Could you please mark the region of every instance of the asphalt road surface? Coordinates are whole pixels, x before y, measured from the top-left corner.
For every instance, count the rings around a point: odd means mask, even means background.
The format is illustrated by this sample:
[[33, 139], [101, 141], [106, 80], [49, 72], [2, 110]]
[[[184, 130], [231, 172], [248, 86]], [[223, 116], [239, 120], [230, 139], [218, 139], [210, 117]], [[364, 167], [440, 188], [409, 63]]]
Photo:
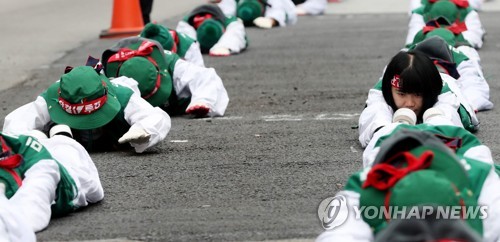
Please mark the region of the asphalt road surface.
[[[65, 217], [53, 219], [46, 230], [37, 234], [39, 241], [103, 240], [107, 239], [153, 241], [242, 241], [299, 239], [312, 240], [323, 231], [317, 216], [317, 207], [321, 201], [339, 191], [350, 174], [361, 168], [362, 149], [358, 143], [357, 119], [364, 105], [368, 90], [376, 82], [389, 59], [402, 47], [406, 36], [408, 15], [401, 13], [392, 14], [330, 15], [300, 18], [297, 25], [269, 30], [247, 29], [251, 47], [239, 55], [224, 58], [206, 57], [205, 64], [215, 68], [223, 80], [231, 100], [224, 118], [190, 120], [185, 117], [173, 117], [170, 134], [160, 145], [147, 153], [138, 155], [130, 152], [91, 153], [99, 171], [106, 196], [102, 202]], [[0, 93], [0, 118], [19, 106], [32, 100], [51, 83], [58, 79], [67, 65], [83, 65], [88, 55], [99, 57], [104, 49], [111, 46], [117, 40], [93, 40], [68, 53], [44, 69], [35, 70], [29, 81]], [[500, 106], [499, 84], [500, 70], [500, 29], [497, 25], [499, 12], [481, 12], [481, 19], [488, 33], [484, 46], [480, 51], [483, 67], [490, 84], [492, 101]], [[495, 159], [500, 159], [499, 114], [496, 108], [491, 111], [479, 113], [481, 128], [477, 134], [482, 141], [491, 148]], [[162, 23], [172, 26], [180, 19], [172, 18]]]

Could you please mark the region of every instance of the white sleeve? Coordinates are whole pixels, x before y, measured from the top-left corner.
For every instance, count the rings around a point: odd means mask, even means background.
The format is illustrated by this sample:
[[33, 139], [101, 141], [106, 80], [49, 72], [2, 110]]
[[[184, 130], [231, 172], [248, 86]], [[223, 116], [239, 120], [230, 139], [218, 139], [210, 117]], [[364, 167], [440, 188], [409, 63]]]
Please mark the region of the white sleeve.
[[73, 179], [77, 188], [76, 192], [76, 196], [72, 202], [76, 207], [84, 207], [88, 205], [88, 203], [95, 203], [101, 201], [104, 197], [104, 191], [100, 181], [98, 171], [92, 159], [87, 151], [80, 143], [73, 139], [63, 135], [56, 135], [49, 139], [39, 139], [38, 141], [50, 152], [51, 156], [61, 164], [67, 171]]
[[[460, 106], [464, 107], [467, 112], [468, 113], [471, 120], [471, 123], [475, 126], [475, 130], [479, 128], [479, 120], [474, 109], [470, 103], [464, 95], [460, 89], [457, 84], [457, 80], [449, 75], [447, 74], [442, 74], [441, 72], [441, 77], [446, 84], [447, 84], [455, 98], [457, 100], [449, 103], [454, 103], [458, 102], [458, 106], [456, 106], [455, 112], [459, 120], [460, 116], [457, 111]], [[439, 99], [438, 97], [438, 104], [441, 100], [440, 97]], [[456, 122], [454, 121], [452, 120], [452, 122]], [[440, 96], [444, 94], [439, 95]]]
[[465, 23], [467, 27], [467, 30], [462, 33], [463, 37], [475, 48], [478, 49], [482, 47], [483, 43], [483, 39], [485, 34], [485, 30], [480, 20], [478, 13], [476, 11], [472, 11], [466, 16], [465, 21]]
[[202, 54], [201, 53], [200, 47], [198, 42], [194, 42], [188, 49], [185, 54], [184, 58], [185, 60], [195, 64], [202, 67], [206, 67], [205, 66]]
[[326, 0], [307, 0], [303, 3], [296, 6], [299, 7], [303, 9], [309, 14], [314, 15], [318, 15], [324, 13], [325, 10], [327, 6], [328, 1]]
[[497, 191], [500, 186], [500, 178], [496, 173], [493, 167], [492, 167], [482, 187], [478, 200], [478, 204], [481, 206], [487, 206], [487, 217], [483, 219], [483, 237], [485, 242], [496, 242], [500, 241], [500, 230], [497, 228], [500, 223], [500, 193]]
[[[464, 95], [458, 86], [454, 78], [446, 74], [441, 73], [442, 81], [447, 84], [451, 91], [443, 94], [439, 95], [438, 99], [438, 103], [433, 106], [438, 107], [444, 104], [450, 104], [454, 111], [446, 108], [446, 105], [442, 106], [443, 109], [447, 109], [446, 113], [447, 117], [451, 119], [453, 123], [461, 122], [461, 118], [457, 111], [460, 105], [464, 107], [468, 114], [470, 118], [471, 123], [475, 126], [475, 130], [479, 128], [479, 121], [473, 107]], [[462, 123], [459, 127], [463, 127]]]
[[459, 115], [458, 111], [457, 111], [460, 106], [460, 102], [459, 102], [457, 97], [456, 96], [453, 92], [447, 92], [442, 94], [441, 93], [438, 97], [438, 101], [437, 102], [433, 107], [439, 108], [444, 114], [445, 118], [451, 122], [453, 126], [462, 127], [463, 127], [463, 124]]
[[380, 149], [380, 147], [375, 147], [375, 145], [380, 137], [390, 134], [396, 127], [400, 125], [400, 123], [392, 123], [387, 125], [375, 132], [372, 138], [368, 144], [363, 152], [363, 168], [370, 167], [374, 161]]
[[197, 40], [197, 33], [195, 28], [188, 23], [182, 20], [180, 21], [179, 21], [177, 26], [176, 27], [176, 31], [182, 33], [183, 33], [195, 40]]
[[267, 2], [270, 6], [266, 7], [265, 15], [264, 16], [268, 18], [272, 18], [276, 20], [279, 24], [279, 26], [284, 27], [288, 25], [294, 25], [297, 21], [297, 16], [295, 11], [295, 7], [294, 3], [290, 0], [268, 0]]
[[229, 24], [226, 28], [226, 30], [219, 40], [211, 49], [213, 49], [221, 47], [229, 49], [232, 54], [236, 53], [240, 53], [242, 50], [246, 48], [246, 37], [245, 39], [246, 34], [244, 25], [242, 21], [238, 18], [237, 20]]
[[410, 0], [410, 5], [409, 10], [410, 8], [409, 13], [411, 14], [413, 10], [414, 10], [422, 6], [421, 0]]
[[15, 135], [26, 134], [29, 130], [37, 129], [41, 131], [44, 130], [45, 126], [51, 121], [46, 102], [44, 98], [39, 95], [36, 100], [30, 103], [24, 105], [14, 110], [5, 117], [3, 128], [3, 132], [6, 134]]
[[480, 62], [481, 61], [478, 50], [470, 46], [464, 45], [454, 48], [457, 50], [461, 52], [467, 56], [470, 60], [474, 61], [476, 65], [478, 65], [482, 73], [482, 68]]
[[483, 2], [486, 2], [483, 0], [469, 0], [469, 2], [470, 6], [476, 10], [476, 11], [480, 11], [482, 10]]
[[480, 161], [494, 165], [494, 162], [491, 151], [488, 146], [482, 145], [478, 145], [467, 149], [463, 156], [466, 157]]
[[419, 14], [413, 13], [410, 16], [410, 18], [408, 26], [408, 32], [405, 43], [407, 45], [413, 43], [415, 36], [420, 30], [422, 30], [425, 25], [425, 22], [423, 16]]
[[178, 60], [174, 68], [173, 81], [174, 89], [178, 97], [181, 98], [191, 97], [191, 104], [200, 103], [207, 104], [210, 109], [209, 116], [223, 116], [229, 101], [228, 95], [221, 79], [213, 68], [206, 68], [197, 66], [183, 60]]
[[235, 0], [222, 0], [217, 4], [218, 6], [226, 16], [236, 16], [237, 10], [237, 4]]
[[354, 206], [359, 208], [359, 201], [360, 195], [357, 193], [349, 191], [342, 191], [336, 194], [339, 195], [343, 195], [347, 199], [348, 211], [348, 216], [346, 221], [341, 225], [330, 230], [328, 230], [319, 235], [315, 241], [318, 242], [333, 242], [331, 241], [340, 242], [369, 242], [375, 240], [371, 228], [360, 218], [358, 219], [354, 210]]
[[20, 211], [14, 208], [10, 201], [3, 195], [5, 194], [0, 194], [0, 241], [15, 241], [32, 242], [36, 242], [36, 238], [35, 234], [33, 230], [29, 225], [29, 223]]
[[158, 107], [154, 107], [142, 98], [137, 93], [133, 93], [124, 111], [125, 120], [131, 125], [131, 128], [141, 128], [151, 135], [149, 141], [142, 143], [137, 143], [131, 142], [132, 145], [137, 153], [141, 153], [145, 150], [155, 145], [164, 139], [168, 133], [171, 127], [171, 121], [169, 115]]
[[386, 103], [381, 91], [374, 89], [370, 89], [366, 103], [366, 106], [363, 110], [360, 115], [358, 124], [359, 128], [359, 140], [362, 147], [366, 147], [372, 138], [376, 130], [381, 127], [392, 123], [393, 109]]
[[56, 161], [49, 159], [45, 159], [39, 161], [31, 167], [25, 172], [22, 184], [13, 196], [9, 200], [19, 213], [23, 213], [33, 231], [37, 232], [42, 230], [48, 226], [51, 216], [51, 206], [56, 197], [56, 189], [60, 179], [60, 175], [59, 166]]
[[484, 76], [478, 62], [471, 59], [472, 60], [463, 61], [458, 65], [457, 70], [461, 76], [456, 81], [465, 98], [472, 106], [473, 110], [481, 111], [491, 109], [493, 108], [493, 104], [490, 100], [490, 89], [488, 84], [484, 77]]
[[139, 94], [140, 96], [141, 94], [138, 86], [138, 82], [135, 79], [124, 76], [120, 76], [112, 79], [110, 81], [115, 84], [127, 87], [133, 90], [134, 92]]

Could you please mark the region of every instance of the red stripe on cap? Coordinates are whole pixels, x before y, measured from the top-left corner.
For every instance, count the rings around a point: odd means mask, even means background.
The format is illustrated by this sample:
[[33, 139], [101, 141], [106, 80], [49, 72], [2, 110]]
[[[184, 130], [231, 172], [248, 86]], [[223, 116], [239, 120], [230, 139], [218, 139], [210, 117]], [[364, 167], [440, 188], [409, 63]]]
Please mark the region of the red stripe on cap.
[[[105, 91], [104, 95], [100, 97], [93, 100], [87, 101], [83, 101], [83, 99], [81, 103], [71, 103], [62, 97], [60, 96], [60, 92], [59, 90], [59, 95], [58, 102], [62, 109], [68, 113], [74, 115], [87, 115], [92, 113], [100, 109], [107, 101], [107, 89]], [[104, 87], [106, 88], [106, 87], [105, 83], [103, 82]]]
[[124, 48], [120, 49], [117, 53], [113, 55], [109, 58], [108, 62], [121, 62], [129, 59], [136, 56], [146, 56], [150, 55], [153, 51], [153, 47], [156, 45], [153, 42], [149, 41], [143, 41], [137, 50], [127, 49], [129, 48]]

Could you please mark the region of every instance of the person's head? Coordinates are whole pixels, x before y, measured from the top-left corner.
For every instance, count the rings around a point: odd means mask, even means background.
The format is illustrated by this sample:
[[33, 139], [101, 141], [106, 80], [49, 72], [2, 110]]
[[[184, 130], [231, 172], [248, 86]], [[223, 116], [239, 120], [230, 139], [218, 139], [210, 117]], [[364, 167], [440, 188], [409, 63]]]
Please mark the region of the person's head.
[[199, 25], [197, 29], [197, 39], [200, 45], [201, 51], [206, 52], [217, 43], [224, 33], [225, 29], [222, 23], [212, 18], [205, 18]]
[[119, 76], [126, 76], [132, 78], [138, 82], [138, 86], [141, 93], [141, 96], [153, 106], [160, 106], [166, 103], [170, 97], [171, 87], [167, 83], [171, 83], [172, 81], [170, 74], [165, 70], [160, 70], [155, 61], [144, 57], [133, 57], [123, 62], [119, 71]]
[[208, 53], [209, 49], [215, 45], [219, 40], [223, 34], [225, 30], [225, 24], [227, 19], [220, 7], [215, 4], [205, 4], [197, 7], [191, 11], [188, 16], [190, 16], [186, 20], [188, 24], [189, 24], [196, 29], [196, 38], [200, 45], [200, 48], [203, 53]]
[[380, 149], [372, 165], [363, 177], [359, 203], [361, 207], [385, 208], [389, 212], [374, 216], [362, 212], [362, 219], [377, 233], [398, 218], [403, 219], [405, 212], [409, 212], [412, 208], [420, 206], [431, 207], [438, 207], [442, 209], [456, 209], [460, 211], [459, 215], [446, 217], [446, 219], [463, 219], [470, 227], [482, 234], [482, 215], [459, 216], [465, 212], [464, 207], [475, 208], [478, 204], [477, 197], [472, 187], [462, 158], [456, 155], [454, 151], [432, 133], [420, 130], [400, 129], [380, 144]]
[[448, 23], [446, 24], [450, 25], [460, 18], [460, 14], [457, 6], [452, 2], [445, 0], [440, 0], [439, 2], [433, 3], [429, 10], [429, 11], [424, 14], [424, 19], [426, 22], [432, 20], [443, 19]]
[[265, 9], [265, 4], [262, 2], [258, 0], [243, 0], [238, 3], [237, 10], [237, 17], [243, 20], [244, 24], [247, 25], [251, 25], [256, 18], [264, 15]]
[[164, 49], [164, 50], [168, 50], [174, 52], [175, 52], [176, 46], [174, 39], [167, 28], [159, 24], [149, 23], [144, 27], [144, 28], [140, 34], [140, 37], [142, 37], [155, 40], [161, 44]]
[[49, 114], [52, 121], [59, 124], [65, 124], [74, 129], [87, 130], [101, 127], [113, 120], [120, 110], [121, 106], [114, 91], [114, 89], [107, 77], [99, 73], [90, 66], [77, 66], [61, 76], [59, 82], [55, 83], [48, 88], [46, 92], [47, 98], [46, 97]]
[[400, 108], [408, 108], [414, 111], [418, 118], [421, 119], [424, 111], [431, 107], [435, 104], [443, 86], [442, 80], [438, 71], [433, 62], [424, 54], [417, 51], [401, 51], [392, 58], [385, 71], [382, 81], [382, 90], [385, 101], [391, 106], [394, 111]]
[[105, 72], [108, 77], [114, 77], [125, 76], [133, 79], [137, 81], [141, 96], [153, 106], [160, 106], [166, 103], [169, 99], [173, 89], [171, 76], [167, 70], [168, 66], [161, 44], [153, 40], [140, 37], [131, 37], [120, 40], [113, 48], [106, 50], [103, 54], [102, 61], [104, 65]]

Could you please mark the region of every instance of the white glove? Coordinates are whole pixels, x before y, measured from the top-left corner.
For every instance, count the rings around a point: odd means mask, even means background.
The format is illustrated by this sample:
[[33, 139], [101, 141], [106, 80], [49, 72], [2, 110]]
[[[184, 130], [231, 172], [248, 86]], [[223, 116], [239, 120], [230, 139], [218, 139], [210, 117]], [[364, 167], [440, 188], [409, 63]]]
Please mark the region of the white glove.
[[297, 6], [296, 5], [295, 11], [298, 16], [303, 16], [308, 15], [307, 11], [302, 8], [303, 7]]
[[224, 47], [218, 47], [210, 49], [209, 54], [211, 56], [229, 56], [231, 54], [229, 49]]
[[195, 104], [190, 104], [186, 110], [186, 113], [189, 114], [193, 115], [196, 117], [205, 117], [210, 111], [210, 107], [209, 109], [208, 105], [201, 103], [193, 103]]
[[269, 29], [273, 27], [274, 23], [275, 20], [271, 18], [263, 17], [257, 17], [253, 22], [257, 27]]
[[149, 141], [151, 134], [147, 133], [144, 129], [140, 128], [130, 128], [129, 131], [124, 134], [118, 141], [121, 144], [129, 142], [136, 143], [145, 143], [145, 142]]

